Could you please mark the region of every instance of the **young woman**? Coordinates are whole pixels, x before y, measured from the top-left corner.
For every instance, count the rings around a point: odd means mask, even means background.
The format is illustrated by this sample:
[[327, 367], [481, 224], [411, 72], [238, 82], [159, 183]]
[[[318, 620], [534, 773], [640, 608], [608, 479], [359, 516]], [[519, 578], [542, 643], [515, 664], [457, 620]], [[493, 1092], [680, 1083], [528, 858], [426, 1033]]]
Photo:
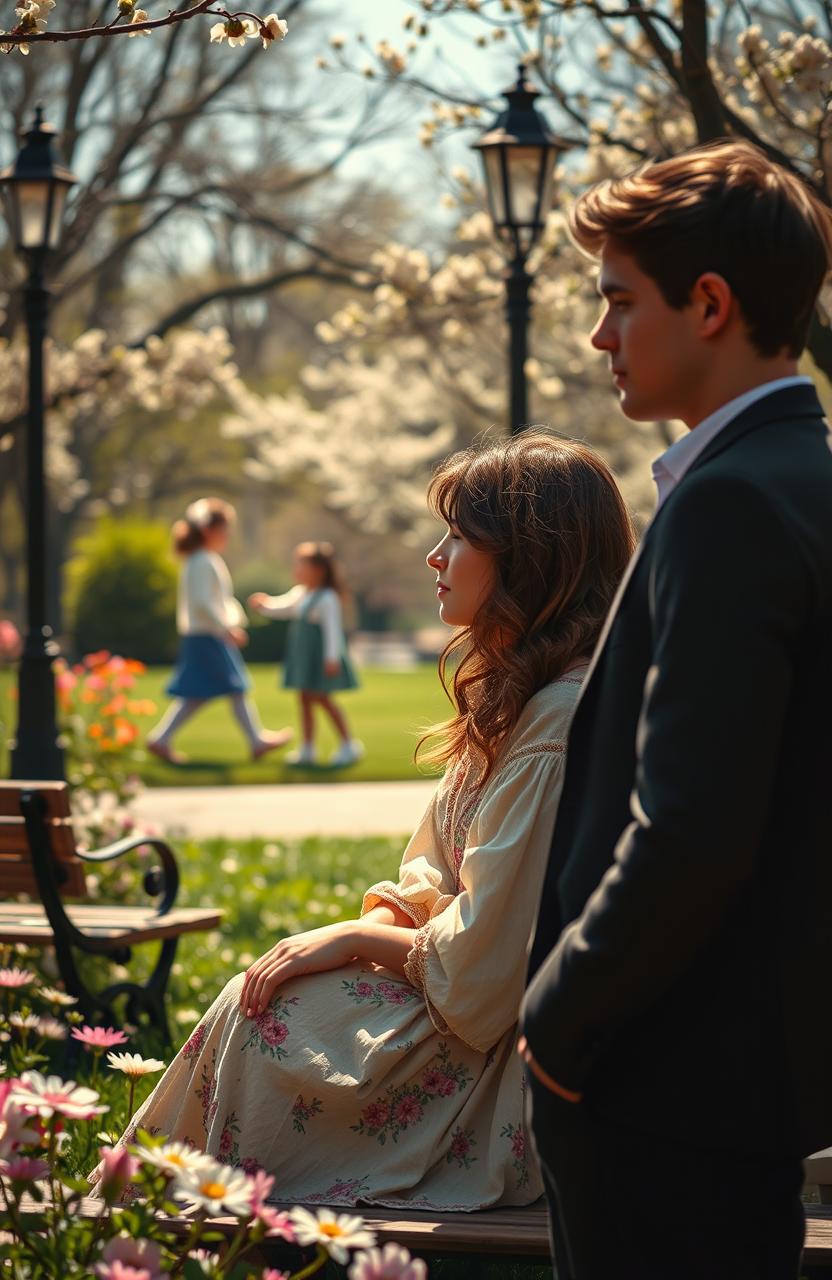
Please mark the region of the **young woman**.
[[462, 1210], [531, 1202], [543, 1192], [538, 1172], [528, 1157], [523, 1115], [524, 1066], [515, 1050], [516, 1018], [524, 986], [526, 959], [560, 793], [567, 731], [586, 663], [633, 545], [632, 527], [613, 478], [598, 456], [581, 445], [534, 430], [503, 444], [456, 454], [438, 470], [429, 497], [448, 529], [426, 559], [436, 578], [440, 616], [456, 629], [440, 664], [444, 679], [451, 654], [458, 658], [452, 683], [457, 713], [434, 733], [429, 758], [447, 765], [439, 789], [404, 854], [397, 880], [374, 884], [365, 894], [362, 917], [281, 940], [224, 989], [135, 1118], [126, 1139], [140, 1126], [193, 1144], [230, 1163], [274, 1172], [281, 1199], [351, 1205], [358, 1202]]
[[172, 748], [173, 735], [210, 699], [227, 695], [235, 716], [248, 741], [254, 759], [285, 744], [293, 736], [289, 728], [273, 733], [261, 728], [255, 707], [246, 696], [251, 681], [238, 651], [247, 641], [244, 610], [234, 597], [230, 574], [222, 557], [236, 514], [232, 505], [218, 498], [202, 498], [192, 503], [171, 530], [174, 548], [182, 563], [178, 589], [177, 628], [182, 639], [176, 668], [166, 691], [176, 699], [146, 740], [147, 750], [170, 763], [182, 763], [183, 757]]
[[332, 722], [341, 741], [329, 764], [340, 768], [357, 762], [363, 754], [363, 745], [352, 737], [345, 715], [332, 698], [333, 692], [356, 688], [358, 684], [348, 653], [342, 618], [342, 591], [332, 545], [327, 542], [303, 542], [295, 548], [293, 560], [294, 587], [284, 595], [273, 597], [261, 592], [252, 594], [247, 601], [251, 609], [268, 617], [291, 619], [286, 649], [283, 687], [298, 690], [303, 741], [299, 751], [287, 755], [285, 762], [298, 765], [316, 764], [314, 708], [320, 707]]

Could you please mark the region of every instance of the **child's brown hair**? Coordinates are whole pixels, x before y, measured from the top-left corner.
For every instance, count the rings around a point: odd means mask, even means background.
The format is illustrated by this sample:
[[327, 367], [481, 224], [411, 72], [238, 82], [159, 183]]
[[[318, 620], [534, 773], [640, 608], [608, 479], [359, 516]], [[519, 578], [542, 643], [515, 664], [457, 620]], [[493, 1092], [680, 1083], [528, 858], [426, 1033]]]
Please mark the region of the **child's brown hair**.
[[171, 533], [174, 550], [178, 555], [187, 556], [200, 549], [205, 543], [205, 535], [208, 530], [221, 526], [230, 526], [236, 518], [236, 512], [231, 504], [219, 498], [211, 497], [195, 500], [187, 509], [183, 518], [174, 522]]
[[326, 541], [307, 541], [301, 543], [295, 548], [294, 555], [313, 564], [322, 571], [321, 586], [336, 591], [340, 596], [344, 596], [344, 588], [337, 563], [333, 545]]

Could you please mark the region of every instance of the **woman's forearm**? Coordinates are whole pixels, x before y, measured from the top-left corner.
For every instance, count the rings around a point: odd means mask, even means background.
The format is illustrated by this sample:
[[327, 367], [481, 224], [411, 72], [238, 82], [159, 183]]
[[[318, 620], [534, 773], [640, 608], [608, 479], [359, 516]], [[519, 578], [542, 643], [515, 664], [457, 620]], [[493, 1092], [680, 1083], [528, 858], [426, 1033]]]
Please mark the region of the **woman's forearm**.
[[356, 958], [372, 962], [404, 975], [405, 962], [412, 947], [415, 930], [413, 926], [403, 927], [399, 925], [379, 922], [370, 918], [371, 913], [355, 923], [351, 932], [354, 940]]
[[383, 902], [378, 904], [365, 913], [357, 923], [374, 923], [400, 926], [404, 928], [412, 928], [413, 924], [410, 916], [400, 908], [388, 902]]

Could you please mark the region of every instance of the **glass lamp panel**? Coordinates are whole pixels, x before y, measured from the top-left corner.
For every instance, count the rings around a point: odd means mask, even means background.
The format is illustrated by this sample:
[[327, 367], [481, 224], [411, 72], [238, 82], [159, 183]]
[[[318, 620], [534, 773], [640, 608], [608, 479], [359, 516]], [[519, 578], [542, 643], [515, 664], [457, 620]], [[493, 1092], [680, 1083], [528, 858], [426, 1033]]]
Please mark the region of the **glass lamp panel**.
[[512, 221], [517, 225], [530, 225], [538, 221], [538, 204], [540, 185], [541, 147], [509, 146], [507, 152], [511, 192], [511, 207]]
[[507, 216], [506, 194], [502, 159], [504, 148], [498, 145], [493, 147], [484, 148], [482, 153], [484, 162], [486, 184], [492, 218], [498, 228], [505, 225], [509, 220]]
[[542, 166], [543, 170], [540, 209], [540, 220], [544, 225], [553, 205], [554, 183], [554, 176], [557, 158], [557, 153], [554, 147], [548, 146], [542, 158]]
[[69, 187], [69, 184], [57, 179], [53, 184], [52, 206], [49, 230], [48, 247], [53, 250], [57, 247], [62, 226], [64, 206]]
[[33, 249], [44, 247], [48, 242], [48, 230], [46, 223], [48, 212], [49, 180], [30, 180], [14, 180], [14, 194], [12, 198], [17, 200], [19, 244], [23, 249]]

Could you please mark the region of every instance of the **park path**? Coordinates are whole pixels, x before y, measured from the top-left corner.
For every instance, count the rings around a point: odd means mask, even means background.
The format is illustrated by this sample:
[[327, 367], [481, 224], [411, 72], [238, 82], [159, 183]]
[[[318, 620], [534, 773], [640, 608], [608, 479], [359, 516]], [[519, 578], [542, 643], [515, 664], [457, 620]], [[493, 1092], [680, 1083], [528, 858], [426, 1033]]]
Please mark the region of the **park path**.
[[148, 788], [130, 805], [139, 829], [150, 824], [172, 835], [276, 838], [282, 836], [331, 835], [335, 836], [404, 835], [414, 830], [436, 785], [435, 781], [372, 782], [211, 787]]

